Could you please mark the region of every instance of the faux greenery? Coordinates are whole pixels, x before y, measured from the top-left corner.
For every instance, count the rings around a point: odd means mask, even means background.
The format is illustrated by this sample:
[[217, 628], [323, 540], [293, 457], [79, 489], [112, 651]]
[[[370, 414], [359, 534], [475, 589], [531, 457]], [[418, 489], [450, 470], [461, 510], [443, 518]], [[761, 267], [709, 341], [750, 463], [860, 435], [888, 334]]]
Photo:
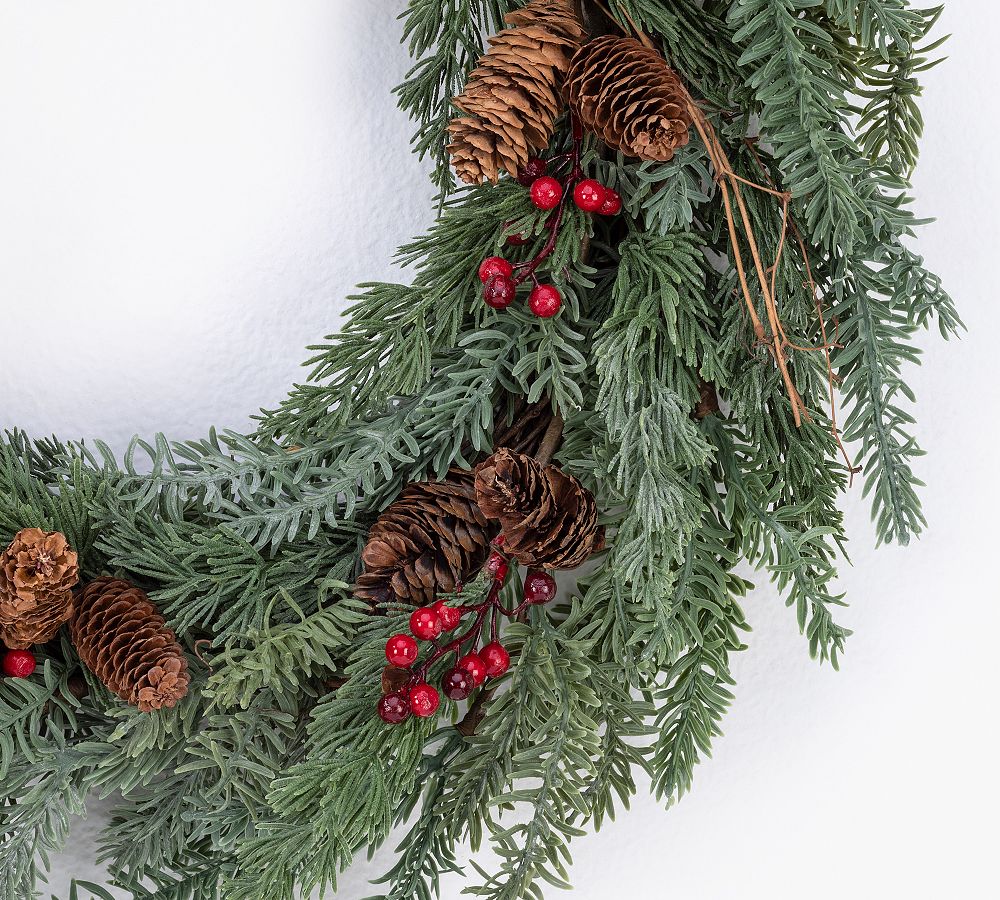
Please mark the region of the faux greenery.
[[[917, 223], [908, 211], [908, 182], [923, 125], [916, 101], [939, 42], [928, 35], [941, 12], [893, 0], [586, 0], [581, 9], [594, 29], [647, 34], [683, 78], [714, 127], [737, 176], [791, 192], [790, 215], [806, 253], [798, 254], [792, 236], [773, 273], [775, 298], [791, 343], [789, 365], [810, 417], [798, 428], [773, 357], [757, 343], [737, 287], [716, 173], [698, 136], [668, 164], [637, 163], [587, 142], [584, 167], [622, 194], [625, 210], [614, 221], [571, 214], [540, 274], [560, 287], [567, 301], [559, 317], [538, 321], [519, 304], [500, 314], [483, 305], [475, 268], [513, 232], [542, 235], [544, 220], [515, 181], [458, 191], [449, 175], [444, 128], [454, 111], [449, 102], [514, 0], [410, 0], [400, 26], [415, 63], [397, 98], [416, 121], [415, 152], [430, 157], [441, 209], [434, 226], [400, 250], [409, 284], [363, 284], [342, 330], [312, 350], [309, 378], [259, 419], [254, 435], [216, 434], [183, 444], [137, 440], [121, 460], [105, 446], [32, 440], [15, 431], [0, 442], [0, 541], [27, 525], [63, 531], [80, 553], [85, 577], [111, 571], [144, 585], [192, 652], [193, 690], [175, 710], [146, 715], [123, 706], [84, 672], [66, 640], [38, 648], [41, 666], [30, 680], [0, 679], [0, 899], [41, 896], [39, 877], [90, 793], [119, 797], [100, 849], [113, 885], [149, 900], [291, 900], [297, 891], [332, 886], [357, 853], [381, 846], [396, 824], [409, 823], [396, 862], [372, 892], [392, 900], [435, 898], [462, 842], [498, 852], [498, 868], [467, 871], [469, 894], [499, 900], [534, 897], [568, 883], [572, 839], [626, 807], [642, 771], [666, 806], [687, 792], [732, 700], [731, 659], [748, 627], [739, 603], [751, 586], [735, 569], [746, 562], [779, 587], [816, 657], [836, 665], [850, 634], [835, 619], [844, 599], [835, 582], [846, 536], [838, 503], [853, 477], [870, 501], [879, 541], [907, 542], [922, 529], [907, 366], [918, 361], [914, 333], [934, 322], [946, 338], [962, 327], [949, 297], [907, 243]], [[518, 394], [550, 401], [566, 422], [559, 462], [596, 492], [610, 545], [555, 609], [536, 609], [504, 636], [515, 663], [470, 736], [443, 719], [387, 728], [374, 716], [385, 639], [404, 621], [405, 609], [374, 617], [350, 593], [367, 527], [408, 481], [439, 476], [489, 450], [495, 411]], [[748, 214], [765, 260], [777, 258], [783, 223], [773, 196], [747, 189]], [[106, 887], [80, 883], [71, 898], [108, 898]], [[707, 385], [715, 389], [722, 407], [695, 415]]]

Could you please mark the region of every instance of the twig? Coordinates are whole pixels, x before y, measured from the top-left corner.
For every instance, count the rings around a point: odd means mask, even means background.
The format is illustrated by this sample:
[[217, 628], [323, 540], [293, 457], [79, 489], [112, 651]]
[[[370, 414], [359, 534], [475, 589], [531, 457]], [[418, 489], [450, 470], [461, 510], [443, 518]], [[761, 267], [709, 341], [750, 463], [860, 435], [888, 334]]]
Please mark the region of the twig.
[[535, 456], [536, 460], [545, 466], [550, 463], [561, 439], [564, 426], [564, 420], [560, 414], [555, 413], [547, 427]]

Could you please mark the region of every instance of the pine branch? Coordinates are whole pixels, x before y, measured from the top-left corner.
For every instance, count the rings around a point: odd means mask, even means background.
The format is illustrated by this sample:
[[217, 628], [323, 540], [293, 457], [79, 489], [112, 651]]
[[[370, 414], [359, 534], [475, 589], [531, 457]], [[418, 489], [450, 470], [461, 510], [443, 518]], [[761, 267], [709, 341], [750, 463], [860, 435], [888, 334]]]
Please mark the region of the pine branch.
[[483, 51], [483, 34], [492, 34], [503, 28], [503, 15], [517, 5], [509, 0], [411, 0], [401, 17], [405, 23], [402, 41], [408, 44], [410, 55], [417, 61], [394, 92], [399, 98], [399, 106], [419, 123], [412, 142], [419, 159], [429, 155], [434, 166], [431, 177], [442, 198], [447, 197], [453, 186], [449, 157], [446, 151], [448, 123], [455, 112], [450, 99], [461, 92], [467, 76]]
[[783, 174], [783, 185], [802, 206], [803, 220], [813, 241], [820, 246], [851, 249], [869, 227], [866, 209], [858, 199], [855, 183], [864, 169], [860, 151], [845, 131], [842, 119], [847, 106], [845, 86], [822, 59], [833, 53], [832, 38], [814, 21], [801, 15], [815, 5], [817, 0], [747, 0], [733, 7], [730, 21], [739, 28], [734, 39], [745, 48], [738, 64], [747, 70], [746, 83], [754, 91], [760, 108], [761, 127], [772, 145]]
[[501, 809], [527, 804], [529, 820], [504, 827], [500, 821], [488, 820], [495, 851], [502, 860], [499, 871], [492, 875], [473, 862], [485, 882], [466, 892], [493, 900], [514, 900], [527, 896], [541, 896], [536, 884], [539, 879], [554, 887], [567, 887], [568, 840], [585, 833], [571, 823], [575, 813], [586, 812], [584, 795], [594, 775], [593, 759], [600, 750], [596, 721], [591, 716], [600, 703], [589, 680], [583, 645], [565, 640], [543, 617], [533, 615], [533, 630], [526, 637], [511, 688], [525, 703], [520, 748], [513, 754], [509, 779], [514, 785], [499, 797], [491, 798], [490, 806]]
[[698, 629], [703, 637], [702, 642], [694, 645], [666, 671], [664, 686], [654, 694], [659, 704], [655, 721], [659, 733], [649, 762], [655, 795], [671, 804], [690, 790], [694, 769], [703, 756], [711, 756], [711, 739], [722, 734], [719, 723], [733, 700], [729, 687], [735, 684], [729, 668], [729, 652], [742, 648], [733, 629], [742, 626], [742, 621], [731, 622], [706, 610], [698, 615]]

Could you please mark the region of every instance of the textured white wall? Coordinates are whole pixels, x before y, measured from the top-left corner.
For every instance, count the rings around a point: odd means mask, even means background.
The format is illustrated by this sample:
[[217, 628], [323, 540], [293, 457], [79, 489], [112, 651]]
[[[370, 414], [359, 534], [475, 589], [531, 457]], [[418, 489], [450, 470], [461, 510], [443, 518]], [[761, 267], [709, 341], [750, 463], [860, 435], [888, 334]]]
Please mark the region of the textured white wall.
[[[346, 295], [357, 281], [390, 277], [393, 248], [430, 222], [429, 183], [408, 150], [410, 127], [388, 94], [408, 66], [395, 19], [403, 0], [152, 2], [20, 3], [0, 1], [0, 311], [0, 425], [68, 436], [101, 436], [122, 448], [133, 431], [197, 437], [212, 424], [243, 429], [255, 408], [276, 402], [299, 372], [304, 346], [336, 328]], [[930, 454], [920, 465], [930, 531], [915, 547], [875, 552], [865, 504], [857, 487], [848, 498], [854, 567], [842, 577], [854, 605], [842, 617], [856, 631], [839, 674], [809, 662], [791, 612], [763, 585], [748, 601], [751, 649], [737, 661], [738, 696], [713, 759], [701, 766], [693, 794], [668, 814], [644, 795], [603, 834], [576, 841], [574, 880], [581, 900], [647, 896], [707, 900], [768, 898], [987, 897], [994, 883], [997, 716], [992, 684], [1000, 591], [993, 573], [998, 496], [993, 459], [999, 396], [988, 329], [995, 326], [993, 264], [998, 247], [993, 68], [1000, 11], [989, 0], [951, 0], [941, 28], [954, 32], [950, 61], [928, 76], [923, 163], [917, 177], [918, 213], [939, 216], [918, 244], [960, 302], [971, 335], [950, 347], [928, 337], [925, 366], [911, 375], [920, 397], [918, 435]], [[57, 864], [52, 890], [63, 899], [68, 876], [93, 877], [90, 818]], [[362, 879], [383, 870], [386, 854], [346, 877], [340, 896], [354, 900], [371, 892]], [[450, 879], [445, 897], [457, 899], [463, 883]]]

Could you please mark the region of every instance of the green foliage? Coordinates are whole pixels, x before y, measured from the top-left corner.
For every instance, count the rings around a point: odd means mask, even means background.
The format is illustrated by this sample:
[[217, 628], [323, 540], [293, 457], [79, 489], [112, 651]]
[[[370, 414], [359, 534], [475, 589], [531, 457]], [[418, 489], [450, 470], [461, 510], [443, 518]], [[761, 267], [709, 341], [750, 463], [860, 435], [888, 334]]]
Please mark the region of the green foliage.
[[456, 111], [450, 100], [462, 91], [466, 78], [484, 49], [482, 36], [500, 30], [504, 13], [518, 5], [510, 0], [411, 0], [401, 17], [405, 22], [402, 40], [407, 43], [410, 54], [416, 61], [404, 80], [395, 90], [401, 107], [417, 121], [418, 128], [412, 142], [419, 159], [429, 155], [433, 164], [432, 181], [444, 197], [453, 186], [446, 147], [447, 140], [446, 127]]
[[[218, 663], [220, 668], [209, 680], [204, 694], [222, 708], [239, 707], [246, 710], [255, 694], [266, 687], [276, 694], [289, 694], [299, 689], [306, 678], [337, 669], [337, 652], [344, 653], [350, 646], [358, 625], [366, 620], [369, 609], [363, 602], [345, 595], [335, 604], [308, 617], [303, 616], [300, 622], [269, 626], [258, 632], [250, 632], [244, 637], [249, 647], [227, 647]], [[337, 589], [347, 589], [346, 584], [338, 583]]]
[[861, 153], [848, 134], [843, 119], [848, 109], [845, 86], [824, 60], [835, 53], [831, 35], [814, 19], [802, 15], [822, 0], [737, 0], [732, 7], [731, 20], [738, 30], [734, 38], [744, 49], [738, 64], [747, 72], [746, 82], [757, 98], [762, 131], [766, 134], [781, 165], [785, 186], [801, 204], [804, 220], [815, 241], [822, 246], [842, 246], [849, 251], [868, 225], [865, 209], [857, 196], [856, 182], [862, 173]]
[[[568, 888], [566, 865], [570, 862], [568, 842], [584, 833], [573, 822], [574, 816], [588, 814], [585, 794], [596, 773], [593, 760], [601, 748], [593, 711], [601, 704], [590, 680], [591, 670], [585, 654], [586, 645], [567, 638], [536, 613], [536, 628], [522, 637], [518, 666], [512, 677], [506, 704], [517, 703], [516, 721], [506, 723], [516, 731], [503, 792], [488, 802], [500, 814], [485, 813], [493, 847], [502, 862], [494, 875], [475, 865], [485, 883], [467, 890], [471, 894], [496, 900], [515, 900], [522, 897], [542, 898], [539, 879], [550, 886]], [[502, 816], [526, 807], [528, 821], [507, 824]], [[503, 728], [503, 709], [490, 718]]]
[[[616, 217], [588, 216], [568, 203], [553, 247], [534, 274], [563, 292], [563, 312], [542, 322], [520, 300], [503, 313], [484, 306], [476, 266], [488, 254], [528, 262], [549, 241], [548, 219], [515, 181], [452, 193], [443, 132], [467, 73], [514, 0], [411, 0], [401, 18], [415, 65], [396, 95], [417, 123], [415, 151], [430, 158], [442, 206], [432, 227], [398, 251], [410, 282], [362, 284], [339, 333], [312, 349], [309, 377], [260, 418], [255, 435], [212, 432], [201, 440], [135, 439], [121, 460], [106, 446], [31, 440], [19, 431], [0, 436], [0, 543], [27, 525], [64, 531], [80, 554], [85, 578], [108, 572], [134, 580], [151, 594], [189, 652], [192, 689], [176, 708], [148, 715], [123, 705], [81, 667], [67, 638], [38, 649], [41, 666], [32, 679], [0, 679], [0, 900], [35, 898], [41, 873], [90, 792], [118, 798], [99, 850], [112, 885], [141, 900], [285, 900], [332, 888], [359, 851], [373, 852], [404, 825], [396, 859], [378, 883], [381, 900], [433, 900], [445, 873], [459, 874], [460, 845], [490, 846], [500, 859], [491, 872], [477, 861], [469, 893], [494, 900], [540, 897], [547, 887], [568, 887], [571, 840], [627, 808], [642, 773], [668, 806], [687, 793], [734, 700], [732, 656], [743, 649], [745, 566], [766, 573], [792, 610], [814, 656], [837, 666], [850, 632], [833, 618], [845, 601], [835, 582], [847, 539], [840, 505], [856, 455], [880, 540], [906, 542], [922, 528], [908, 364], [919, 360], [914, 334], [934, 322], [945, 338], [964, 327], [940, 281], [908, 245], [919, 222], [909, 211], [908, 182], [922, 129], [919, 78], [936, 64], [938, 9], [914, 9], [898, 0], [584, 0], [588, 20], [603, 30], [648, 34], [699, 100], [728, 155], [787, 340], [787, 364], [810, 416], [798, 427], [773, 356], [753, 332], [737, 274], [718, 178], [697, 135], [667, 164], [627, 160], [585, 137], [582, 168], [621, 192], [625, 209]], [[548, 401], [565, 421], [557, 461], [595, 492], [608, 546], [559, 601], [505, 626], [513, 668], [474, 699], [476, 728], [452, 728], [467, 711], [388, 728], [375, 716], [388, 635], [404, 630], [409, 609], [371, 609], [351, 595], [370, 524], [407, 484], [473, 465], [492, 450], [494, 422], [519, 398]], [[78, 882], [71, 898], [108, 900], [103, 886]], [[565, 116], [549, 152], [564, 155], [573, 145]], [[772, 328], [752, 272], [748, 302]], [[453, 602], [474, 603], [486, 586], [478, 577]], [[791, 191], [789, 219], [774, 194], [751, 184]], [[747, 233], [736, 234], [745, 260], [753, 256]], [[846, 448], [836, 440], [830, 390]]]
[[709, 171], [706, 151], [698, 145], [689, 145], [678, 151], [669, 163], [644, 162], [640, 164], [626, 162], [620, 155], [614, 164], [604, 164], [602, 182], [617, 190], [632, 218], [643, 221], [648, 231], [665, 237], [676, 231], [680, 234], [694, 222], [696, 210], [714, 197], [714, 185]]
[[719, 723], [734, 698], [728, 687], [735, 684], [729, 669], [729, 652], [740, 648], [731, 624], [707, 610], [700, 613], [699, 630], [703, 636], [701, 642], [693, 645], [666, 671], [664, 686], [655, 692], [658, 707], [655, 722], [659, 735], [654, 745], [649, 765], [656, 796], [672, 802], [681, 798], [691, 787], [694, 768], [702, 756], [710, 756], [712, 739], [721, 734]]
[[[923, 133], [924, 122], [918, 104], [922, 89], [917, 78], [941, 62], [941, 58], [928, 57], [947, 40], [944, 36], [917, 49], [914, 42], [924, 39], [935, 25], [943, 8], [939, 7], [929, 10], [909, 11], [920, 15], [920, 25], [916, 30], [907, 32], [905, 38], [896, 38], [862, 54], [858, 64], [864, 69], [863, 85], [857, 92], [867, 101], [858, 122], [861, 145], [870, 161], [892, 172], [909, 175], [917, 161], [919, 140]], [[866, 47], [870, 45], [871, 36], [865, 37], [862, 27], [862, 39]]]

